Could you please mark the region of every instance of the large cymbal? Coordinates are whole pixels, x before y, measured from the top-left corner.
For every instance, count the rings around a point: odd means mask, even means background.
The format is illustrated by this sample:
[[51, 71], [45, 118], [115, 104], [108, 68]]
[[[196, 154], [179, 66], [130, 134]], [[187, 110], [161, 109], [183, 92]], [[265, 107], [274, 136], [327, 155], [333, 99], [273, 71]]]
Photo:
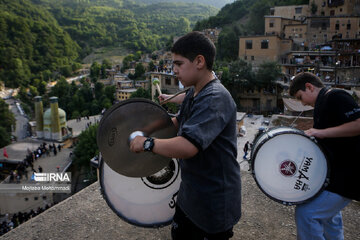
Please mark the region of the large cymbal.
[[177, 132], [170, 117], [164, 108], [149, 100], [145, 99], [130, 99], [115, 105], [107, 110], [100, 122], [97, 134], [97, 143], [104, 160], [110, 168], [120, 174], [130, 177], [144, 177], [149, 176], [159, 171], [168, 165], [171, 159], [150, 152], [134, 153], [129, 150], [129, 137], [135, 132], [139, 131], [143, 132], [145, 136], [149, 136], [163, 139], [175, 137]]

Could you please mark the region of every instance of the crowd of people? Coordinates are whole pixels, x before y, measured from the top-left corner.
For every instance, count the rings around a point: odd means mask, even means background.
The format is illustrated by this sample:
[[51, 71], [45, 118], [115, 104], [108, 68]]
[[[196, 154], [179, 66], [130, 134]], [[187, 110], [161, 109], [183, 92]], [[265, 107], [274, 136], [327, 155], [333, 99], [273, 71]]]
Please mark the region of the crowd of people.
[[[27, 150], [27, 154], [23, 161], [15, 169], [10, 172], [9, 183], [19, 183], [25, 177], [26, 180], [28, 180], [28, 172], [31, 168], [31, 173], [38, 172], [43, 172], [43, 168], [39, 165], [36, 170], [34, 167], [34, 162], [40, 158], [46, 156], [56, 156], [59, 151], [60, 153], [62, 147], [59, 143], [56, 147], [55, 143], [50, 144], [45, 142], [43, 142], [39, 147], [32, 151], [29, 149]], [[35, 210], [31, 210], [26, 212], [20, 212], [16, 213], [11, 216], [7, 214], [5, 216], [0, 224], [0, 236], [6, 233], [32, 218], [41, 213], [51, 206], [48, 204], [43, 208], [40, 207]]]
[[54, 156], [58, 155], [56, 154], [61, 151], [62, 147], [59, 143], [57, 146], [54, 143], [50, 144], [45, 143], [40, 144], [40, 145], [36, 150], [32, 151], [29, 148], [27, 154], [23, 161], [16, 167], [16, 169], [11, 171], [10, 173], [9, 182], [12, 183], [20, 183], [21, 179], [23, 179], [24, 176], [27, 181], [28, 179], [28, 168], [30, 167], [32, 173], [37, 172], [42, 172], [43, 168], [39, 165], [37, 171], [34, 167], [34, 162], [38, 159], [43, 156], [51, 156], [51, 152]]
[[34, 211], [33, 209], [27, 212], [20, 212], [13, 214], [11, 217], [8, 215], [7, 214], [0, 225], [0, 236], [6, 233], [32, 218], [41, 213], [47, 209], [51, 207], [50, 206], [48, 203], [44, 208], [38, 207], [37, 210]]

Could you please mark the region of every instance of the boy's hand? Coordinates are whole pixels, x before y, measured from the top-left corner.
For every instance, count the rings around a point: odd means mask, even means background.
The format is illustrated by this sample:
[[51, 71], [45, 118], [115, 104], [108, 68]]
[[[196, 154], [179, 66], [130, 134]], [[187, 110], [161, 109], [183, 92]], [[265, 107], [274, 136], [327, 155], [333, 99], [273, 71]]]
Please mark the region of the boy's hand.
[[172, 96], [173, 95], [162, 94], [161, 95], [160, 94], [158, 98], [159, 100], [161, 102]]
[[136, 153], [140, 153], [144, 151], [144, 143], [146, 139], [147, 138], [142, 136], [138, 136], [134, 138], [130, 143], [130, 151]]
[[311, 128], [305, 131], [305, 133], [306, 135], [315, 137], [321, 139], [325, 138], [326, 137], [325, 133], [323, 129], [319, 129]]

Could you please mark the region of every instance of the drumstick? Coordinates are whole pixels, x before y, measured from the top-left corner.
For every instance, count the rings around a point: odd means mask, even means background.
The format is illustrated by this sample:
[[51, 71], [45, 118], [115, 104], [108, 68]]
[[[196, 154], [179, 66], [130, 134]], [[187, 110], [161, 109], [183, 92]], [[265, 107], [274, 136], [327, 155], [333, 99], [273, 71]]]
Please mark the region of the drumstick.
[[158, 78], [154, 78], [153, 81], [153, 85], [156, 86], [159, 96], [160, 95], [162, 94], [159, 84], [160, 82]]
[[161, 102], [160, 101], [160, 105], [167, 103], [168, 101], [183, 93], [184, 93], [189, 89], [185, 89], [183, 90], [179, 92], [178, 92], [172, 96], [168, 98]]
[[293, 127], [294, 123], [296, 122], [303, 112], [302, 110], [300, 113], [290, 125], [290, 127]]

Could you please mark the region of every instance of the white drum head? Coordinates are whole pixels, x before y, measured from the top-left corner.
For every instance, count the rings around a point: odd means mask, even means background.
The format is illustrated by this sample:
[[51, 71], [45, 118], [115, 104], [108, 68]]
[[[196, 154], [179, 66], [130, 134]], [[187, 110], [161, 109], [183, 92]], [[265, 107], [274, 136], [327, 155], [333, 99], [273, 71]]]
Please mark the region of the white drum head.
[[178, 190], [181, 182], [179, 165], [177, 160], [173, 159], [168, 166], [150, 177], [136, 178], [127, 177], [119, 174], [111, 169], [103, 160], [101, 160], [100, 171], [100, 182], [103, 195], [107, 203], [115, 213], [123, 219], [131, 224], [144, 227], [158, 227], [165, 226], [171, 223], [175, 210], [175, 206]]
[[[327, 181], [328, 167], [326, 157], [317, 144], [306, 136], [297, 132], [294, 133], [288, 132], [289, 128], [286, 128], [286, 132], [278, 134], [281, 129], [276, 129], [268, 134], [268, 139], [261, 143], [257, 142], [258, 147], [255, 151], [253, 162], [253, 173], [256, 181], [262, 191], [271, 198], [284, 204], [289, 205], [301, 203], [315, 196], [324, 186]], [[273, 137], [271, 133], [276, 133]]]

